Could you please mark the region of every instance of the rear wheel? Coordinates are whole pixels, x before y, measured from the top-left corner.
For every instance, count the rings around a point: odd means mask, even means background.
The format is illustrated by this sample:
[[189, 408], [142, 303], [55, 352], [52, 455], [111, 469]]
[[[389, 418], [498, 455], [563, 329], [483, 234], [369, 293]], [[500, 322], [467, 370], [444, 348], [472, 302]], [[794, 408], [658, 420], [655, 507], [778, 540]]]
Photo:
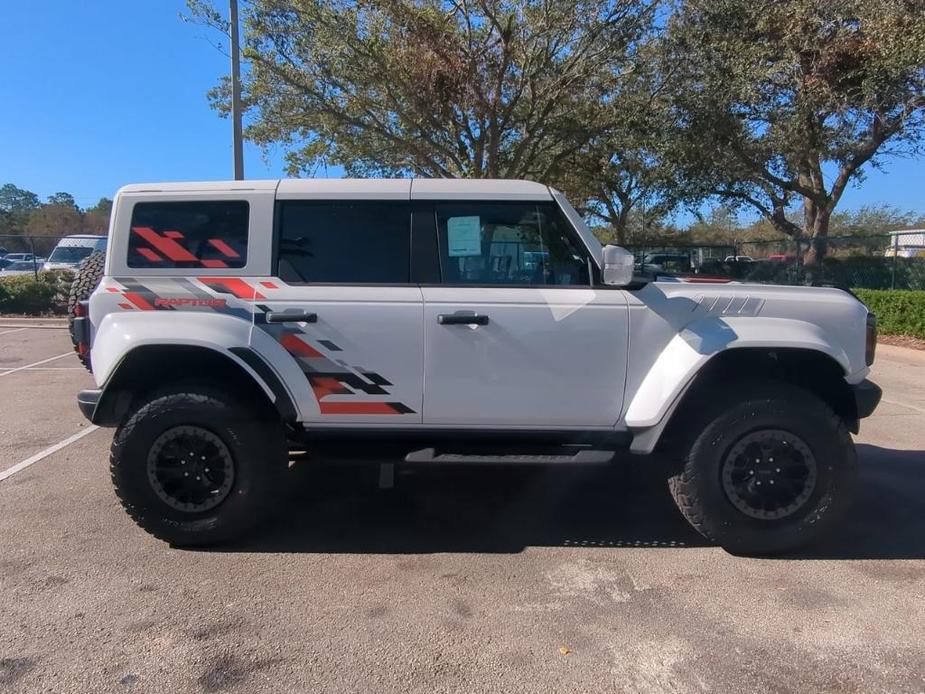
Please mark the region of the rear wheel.
[[179, 546], [206, 545], [236, 537], [251, 529], [265, 517], [287, 463], [287, 451], [284, 431], [281, 422], [265, 418], [216, 389], [203, 386], [188, 386], [155, 393], [139, 406], [116, 431], [111, 450], [111, 473], [116, 492], [126, 510], [139, 526], [158, 538]]
[[856, 473], [856, 453], [846, 425], [826, 404], [808, 392], [789, 384], [765, 383], [747, 387], [746, 396], [719, 402], [688, 425], [690, 447], [680, 470], [669, 479], [669, 487], [682, 514], [700, 533], [731, 551], [752, 554], [771, 554], [785, 552], [816, 541], [845, 511], [852, 498]]
[[77, 271], [71, 286], [67, 308], [68, 326], [71, 339], [80, 361], [88, 370], [92, 370], [90, 365], [89, 354], [80, 350], [74, 328], [74, 322], [79, 302], [87, 300], [99, 284], [103, 276], [105, 257], [105, 253], [97, 250], [89, 255]]

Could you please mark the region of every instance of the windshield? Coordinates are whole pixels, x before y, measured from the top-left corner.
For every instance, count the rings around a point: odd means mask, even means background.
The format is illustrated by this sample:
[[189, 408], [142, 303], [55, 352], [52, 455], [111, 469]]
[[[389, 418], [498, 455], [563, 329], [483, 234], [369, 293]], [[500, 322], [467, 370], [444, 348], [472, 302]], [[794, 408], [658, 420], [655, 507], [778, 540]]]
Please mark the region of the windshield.
[[59, 246], [54, 249], [49, 259], [49, 262], [73, 263], [83, 261], [89, 254], [93, 252], [94, 248], [87, 246]]
[[34, 263], [31, 261], [16, 261], [7, 265], [5, 269], [10, 271], [31, 270], [34, 268]]

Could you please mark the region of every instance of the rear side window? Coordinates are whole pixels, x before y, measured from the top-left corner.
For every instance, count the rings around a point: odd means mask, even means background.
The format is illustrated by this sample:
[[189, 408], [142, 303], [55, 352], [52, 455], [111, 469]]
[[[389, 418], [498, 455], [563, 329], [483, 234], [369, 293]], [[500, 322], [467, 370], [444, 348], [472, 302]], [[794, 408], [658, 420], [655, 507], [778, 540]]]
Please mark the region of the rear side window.
[[410, 206], [404, 203], [341, 201], [322, 202], [284, 201], [279, 204], [278, 276], [284, 281], [292, 283], [402, 284], [410, 282]]
[[249, 206], [247, 201], [191, 201], [187, 202], [153, 202], [136, 204], [133, 209], [128, 254], [128, 266], [134, 268], [240, 268], [246, 266]]

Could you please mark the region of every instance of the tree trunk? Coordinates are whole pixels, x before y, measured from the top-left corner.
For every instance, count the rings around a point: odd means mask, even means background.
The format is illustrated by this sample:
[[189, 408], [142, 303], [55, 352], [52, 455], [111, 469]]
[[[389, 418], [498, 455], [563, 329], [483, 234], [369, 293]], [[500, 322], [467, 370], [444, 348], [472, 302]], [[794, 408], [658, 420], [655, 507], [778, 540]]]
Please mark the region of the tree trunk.
[[812, 215], [807, 215], [806, 220], [805, 236], [810, 238], [809, 246], [805, 252], [803, 260], [805, 268], [814, 268], [820, 265], [827, 254], [829, 224], [832, 211], [829, 206], [823, 207], [817, 207], [813, 205]]

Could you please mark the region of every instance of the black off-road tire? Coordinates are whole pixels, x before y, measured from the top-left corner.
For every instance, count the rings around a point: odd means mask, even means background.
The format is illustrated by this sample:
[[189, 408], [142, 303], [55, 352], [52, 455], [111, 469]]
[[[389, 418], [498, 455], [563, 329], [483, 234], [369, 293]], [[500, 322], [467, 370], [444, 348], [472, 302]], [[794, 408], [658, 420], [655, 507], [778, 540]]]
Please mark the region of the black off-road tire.
[[[102, 278], [104, 270], [105, 252], [97, 251], [90, 254], [78, 270], [71, 285], [67, 307], [68, 327], [72, 342], [76, 351], [78, 343], [73, 329], [76, 307], [79, 302], [88, 299], [99, 284]], [[88, 370], [92, 371], [88, 355], [78, 352], [77, 356], [80, 361]]]
[[[704, 397], [696, 403], [703, 413], [689, 418], [679, 444], [688, 447], [681, 468], [669, 478], [669, 489], [684, 517], [705, 537], [735, 554], [770, 555], [788, 552], [818, 540], [844, 515], [853, 498], [856, 476], [856, 454], [853, 442], [844, 422], [828, 405], [809, 392], [792, 385], [778, 382], [756, 382], [736, 387], [737, 396], [715, 398], [711, 406]], [[782, 431], [802, 441], [815, 459], [816, 475], [813, 491], [803, 505], [786, 517], [774, 519], [752, 517], [736, 507], [724, 486], [722, 477], [724, 464], [738, 442], [767, 430]]]
[[[126, 511], [140, 527], [156, 537], [176, 546], [205, 546], [246, 535], [267, 518], [288, 464], [288, 453], [283, 425], [210, 386], [185, 385], [156, 392], [142, 402], [117, 429], [111, 446], [110, 469], [115, 491]], [[196, 512], [176, 509], [162, 499], [150, 478], [148, 460], [156, 442], [172, 431], [191, 428], [212, 433], [226, 446], [233, 463], [233, 482], [226, 496], [213, 508]]]

